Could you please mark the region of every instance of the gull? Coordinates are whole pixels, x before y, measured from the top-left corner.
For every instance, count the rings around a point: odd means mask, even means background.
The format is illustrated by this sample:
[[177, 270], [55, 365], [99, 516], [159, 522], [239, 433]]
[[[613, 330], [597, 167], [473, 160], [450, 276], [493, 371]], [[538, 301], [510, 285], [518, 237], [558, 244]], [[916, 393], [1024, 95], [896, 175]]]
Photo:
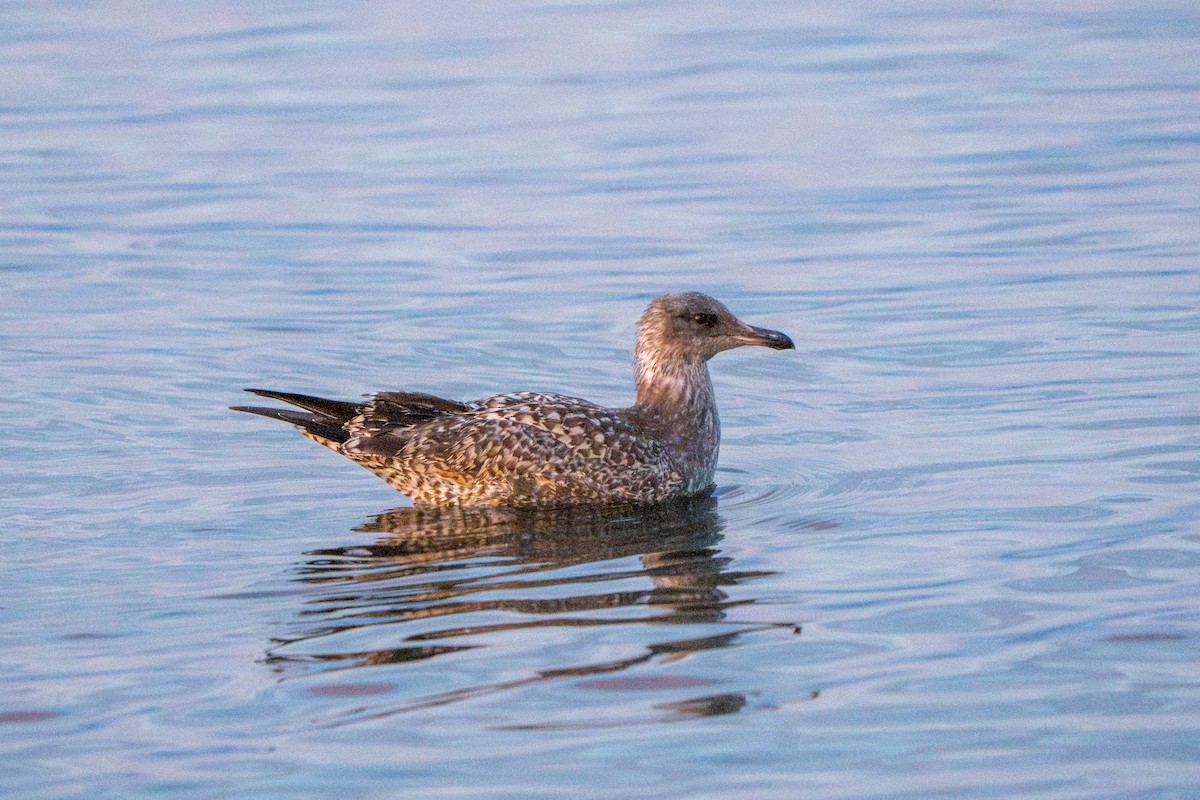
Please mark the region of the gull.
[[646, 504], [707, 495], [713, 491], [721, 430], [707, 361], [717, 353], [748, 344], [779, 350], [795, 349], [793, 341], [783, 333], [742, 323], [719, 301], [699, 292], [680, 292], [654, 298], [638, 322], [635, 351], [636, 403], [626, 408], [603, 407], [583, 399], [552, 393], [515, 391], [464, 403], [417, 392], [380, 392], [361, 402], [346, 402], [271, 390], [246, 389], [254, 394], [287, 403], [302, 410], [240, 405], [232, 409], [296, 424], [304, 435], [365, 467], [419, 505], [545, 507], [617, 503]]

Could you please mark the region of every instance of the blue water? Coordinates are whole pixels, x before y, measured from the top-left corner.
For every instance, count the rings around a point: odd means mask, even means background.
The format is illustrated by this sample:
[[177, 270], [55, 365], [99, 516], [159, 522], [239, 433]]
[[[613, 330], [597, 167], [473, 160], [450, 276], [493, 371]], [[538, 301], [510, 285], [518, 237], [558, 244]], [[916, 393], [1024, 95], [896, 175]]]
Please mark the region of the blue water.
[[[36, 3], [6, 5], [0, 35], [0, 348], [4, 557], [0, 564], [0, 795], [27, 798], [257, 797], [1188, 798], [1200, 796], [1200, 19], [1194, 3], [754, 3], [601, 3], [365, 6]], [[713, 293], [746, 320], [792, 334], [798, 353], [737, 350], [712, 362], [725, 433], [715, 499], [660, 510], [598, 509], [546, 515], [415, 511], [384, 483], [278, 424], [226, 411], [249, 385], [345, 397], [401, 387], [465, 399], [516, 389], [560, 391], [616, 406], [630, 402], [633, 323], [651, 296], [684, 288]]]

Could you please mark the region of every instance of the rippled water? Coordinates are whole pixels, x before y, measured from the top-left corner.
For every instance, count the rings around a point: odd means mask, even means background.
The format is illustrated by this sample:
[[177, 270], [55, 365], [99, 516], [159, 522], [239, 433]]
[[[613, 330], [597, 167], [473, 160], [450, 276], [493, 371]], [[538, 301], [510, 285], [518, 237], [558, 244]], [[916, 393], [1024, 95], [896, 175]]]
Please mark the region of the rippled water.
[[[4, 518], [0, 791], [11, 797], [482, 797], [1179, 798], [1200, 796], [1200, 401], [1200, 16], [1191, 3], [722, 4], [594, 3], [320, 9], [163, 4], [10, 4], [0, 36], [0, 243]], [[716, 498], [659, 509], [603, 508], [551, 513], [413, 510], [385, 484], [280, 426], [226, 411], [250, 385], [349, 397], [399, 387], [466, 399], [511, 389], [555, 389], [616, 406], [630, 401], [633, 322], [652, 295], [681, 288], [713, 292], [748, 321], [792, 333], [800, 352], [733, 351], [712, 362], [725, 432]]]

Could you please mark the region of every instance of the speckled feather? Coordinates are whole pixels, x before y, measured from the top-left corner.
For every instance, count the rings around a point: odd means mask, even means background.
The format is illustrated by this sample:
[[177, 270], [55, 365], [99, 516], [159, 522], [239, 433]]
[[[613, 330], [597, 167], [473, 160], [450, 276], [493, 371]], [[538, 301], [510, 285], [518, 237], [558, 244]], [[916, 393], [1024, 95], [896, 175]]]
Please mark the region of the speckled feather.
[[693, 291], [656, 298], [639, 321], [636, 353], [638, 401], [629, 408], [606, 408], [575, 397], [522, 391], [464, 403], [412, 392], [382, 392], [359, 404], [264, 390], [249, 391], [296, 405], [305, 411], [255, 407], [235, 408], [299, 425], [307, 436], [369, 469], [418, 504], [451, 505], [559, 506], [598, 503], [646, 503], [705, 494], [712, 490], [719, 444], [719, 421], [706, 362], [714, 353], [748, 343], [783, 349], [794, 347], [786, 335], [742, 324], [721, 303]]

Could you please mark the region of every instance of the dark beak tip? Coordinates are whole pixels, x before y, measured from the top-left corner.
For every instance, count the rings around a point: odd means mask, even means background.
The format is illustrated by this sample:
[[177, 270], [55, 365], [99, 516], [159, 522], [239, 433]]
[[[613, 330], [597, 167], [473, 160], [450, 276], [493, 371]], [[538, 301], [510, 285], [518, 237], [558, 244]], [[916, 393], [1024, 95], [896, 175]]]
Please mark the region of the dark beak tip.
[[784, 333], [778, 331], [762, 328], [753, 328], [754, 343], [773, 349], [780, 350], [795, 350], [795, 345], [792, 339]]
[[794, 342], [787, 336], [783, 334], [777, 334], [776, 337], [773, 337], [765, 344], [772, 349], [781, 350], [795, 350]]

